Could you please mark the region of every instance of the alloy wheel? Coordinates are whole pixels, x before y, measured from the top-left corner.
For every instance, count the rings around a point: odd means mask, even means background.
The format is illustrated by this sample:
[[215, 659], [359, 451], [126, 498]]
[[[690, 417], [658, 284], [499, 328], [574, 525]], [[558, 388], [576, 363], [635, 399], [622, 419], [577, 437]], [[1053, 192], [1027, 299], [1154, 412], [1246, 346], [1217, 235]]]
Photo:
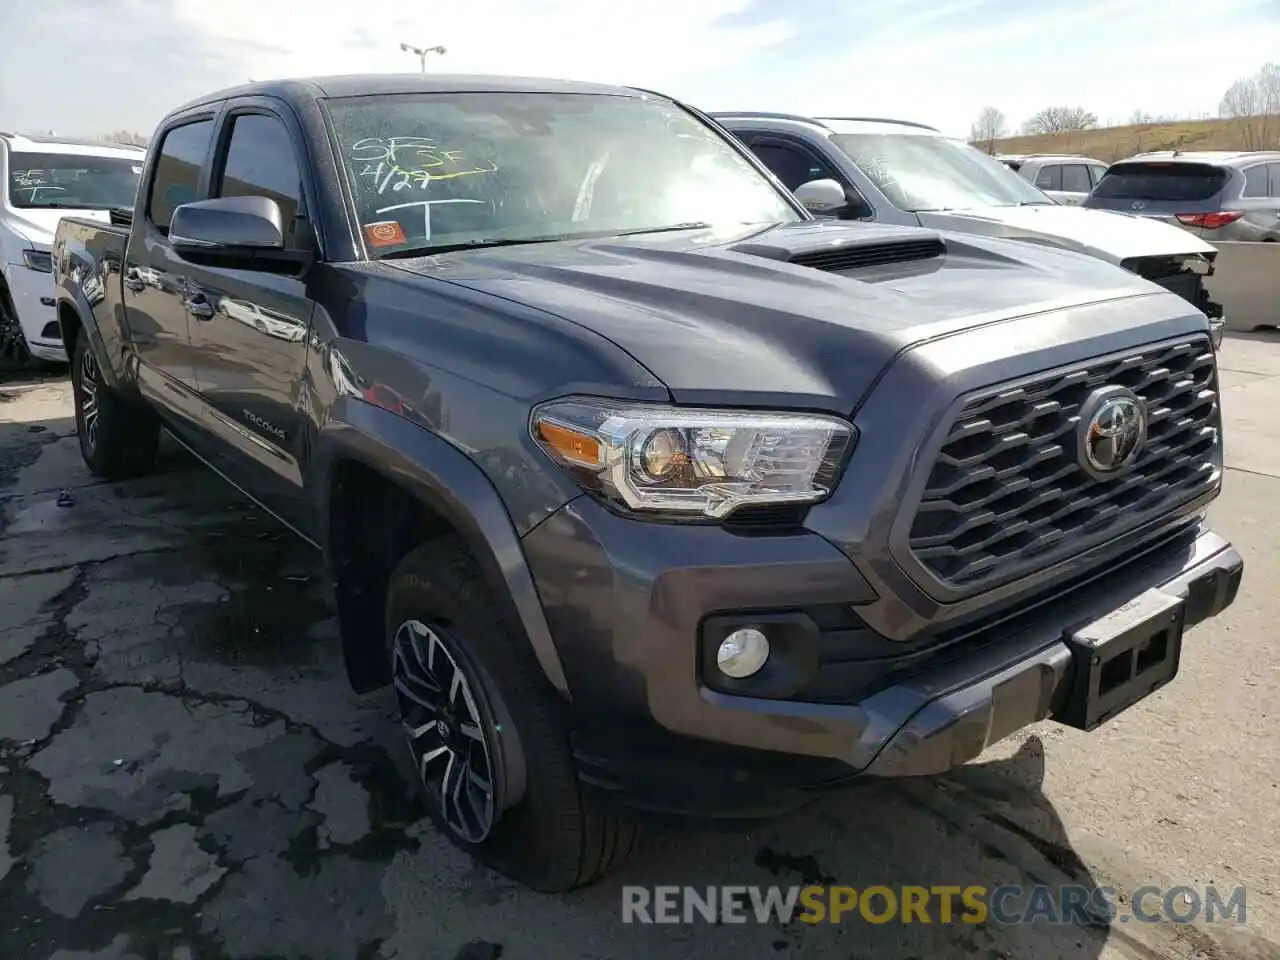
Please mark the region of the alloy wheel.
[[99, 409], [97, 392], [99, 383], [97, 364], [92, 351], [86, 348], [83, 353], [80, 370], [79, 387], [82, 422], [87, 446], [91, 450], [96, 449], [99, 414]]
[[20, 325], [9, 309], [4, 291], [0, 290], [0, 361], [13, 366], [23, 366], [30, 362], [31, 356], [28, 345]]
[[418, 620], [408, 620], [399, 627], [393, 641], [393, 681], [403, 723], [416, 766], [430, 802], [435, 806], [445, 824], [463, 840], [476, 845], [486, 839], [496, 822], [495, 773], [489, 733], [471, 685], [455, 657], [439, 634]]

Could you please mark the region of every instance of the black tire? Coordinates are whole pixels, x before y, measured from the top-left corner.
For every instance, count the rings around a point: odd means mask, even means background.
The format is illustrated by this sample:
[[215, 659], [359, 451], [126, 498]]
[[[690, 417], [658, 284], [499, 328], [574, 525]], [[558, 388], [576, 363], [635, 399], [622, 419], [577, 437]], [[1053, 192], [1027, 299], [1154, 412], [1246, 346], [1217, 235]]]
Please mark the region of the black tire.
[[467, 837], [447, 819], [437, 792], [419, 764], [424, 748], [410, 735], [410, 746], [425, 789], [427, 808], [439, 828], [459, 847], [506, 876], [538, 891], [561, 892], [593, 883], [632, 853], [637, 841], [636, 823], [599, 803], [577, 780], [566, 727], [557, 716], [554, 695], [521, 631], [504, 621], [470, 553], [455, 539], [425, 543], [405, 557], [391, 577], [386, 606], [386, 632], [402, 719], [406, 726], [424, 725], [425, 714], [408, 702], [395, 651], [420, 623], [430, 629], [436, 649], [449, 652], [448, 666], [460, 668], [473, 698], [485, 740], [482, 759], [492, 759], [493, 807], [498, 815], [483, 838]]
[[153, 469], [158, 455], [160, 423], [154, 413], [140, 404], [129, 404], [103, 382], [95, 356], [85, 336], [76, 339], [71, 364], [75, 416], [80, 449], [86, 465], [95, 476], [112, 480], [125, 479], [142, 475]]
[[23, 372], [33, 366], [33, 360], [6, 286], [0, 282], [0, 363], [16, 372]]

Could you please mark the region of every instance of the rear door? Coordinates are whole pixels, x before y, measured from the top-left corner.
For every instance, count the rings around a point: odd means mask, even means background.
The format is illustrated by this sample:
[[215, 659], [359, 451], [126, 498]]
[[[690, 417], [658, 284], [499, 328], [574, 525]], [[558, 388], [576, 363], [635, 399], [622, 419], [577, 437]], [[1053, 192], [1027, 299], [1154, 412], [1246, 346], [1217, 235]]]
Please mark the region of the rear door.
[[1241, 219], [1230, 225], [1228, 239], [1254, 241], [1274, 241], [1280, 239], [1280, 163], [1270, 161], [1243, 168], [1244, 186], [1239, 203], [1235, 204], [1241, 212]]
[[1060, 202], [1070, 205], [1081, 205], [1089, 195], [1093, 187], [1088, 165], [1081, 163], [1062, 164], [1062, 181], [1061, 192], [1058, 198]]
[[1211, 164], [1189, 161], [1131, 161], [1112, 164], [1083, 205], [1091, 208], [1108, 210], [1162, 220], [1200, 235], [1209, 233], [1199, 225], [1206, 222], [1206, 216], [1222, 212], [1223, 192], [1232, 177], [1227, 169]]
[[216, 120], [217, 108], [179, 118], [168, 125], [156, 139], [147, 176], [141, 188], [146, 198], [134, 223], [126, 250], [123, 277], [125, 317], [139, 362], [137, 377], [141, 390], [171, 417], [171, 425], [185, 434], [194, 433], [202, 420], [191, 340], [190, 319], [186, 306], [187, 284], [192, 266], [178, 257], [168, 239], [170, 221], [176, 206], [204, 198], [207, 190], [208, 166]]

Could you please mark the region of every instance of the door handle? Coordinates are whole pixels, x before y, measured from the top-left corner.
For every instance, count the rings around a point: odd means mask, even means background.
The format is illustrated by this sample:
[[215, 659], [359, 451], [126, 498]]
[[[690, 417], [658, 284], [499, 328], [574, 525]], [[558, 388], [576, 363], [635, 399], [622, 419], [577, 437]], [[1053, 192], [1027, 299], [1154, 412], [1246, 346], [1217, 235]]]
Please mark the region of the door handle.
[[145, 284], [136, 268], [131, 267], [126, 270], [123, 282], [124, 286], [129, 290], [133, 292], [140, 292], [145, 288]]
[[196, 318], [202, 320], [211, 319], [214, 315], [214, 308], [205, 297], [203, 294], [196, 294], [185, 301], [186, 308], [191, 315]]

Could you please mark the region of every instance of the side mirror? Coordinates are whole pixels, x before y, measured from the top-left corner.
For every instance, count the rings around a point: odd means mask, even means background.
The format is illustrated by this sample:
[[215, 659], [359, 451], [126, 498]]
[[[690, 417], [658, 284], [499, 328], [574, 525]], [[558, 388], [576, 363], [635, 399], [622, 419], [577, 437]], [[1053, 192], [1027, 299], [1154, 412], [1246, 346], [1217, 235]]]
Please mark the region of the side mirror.
[[843, 185], [832, 179], [820, 179], [803, 183], [794, 190], [794, 195], [809, 212], [822, 215], [836, 214], [850, 204]]
[[178, 206], [172, 215], [169, 231], [169, 241], [177, 255], [190, 262], [206, 266], [293, 273], [310, 260], [310, 251], [287, 247], [282, 212], [277, 201], [262, 196], [237, 196], [192, 202]]

